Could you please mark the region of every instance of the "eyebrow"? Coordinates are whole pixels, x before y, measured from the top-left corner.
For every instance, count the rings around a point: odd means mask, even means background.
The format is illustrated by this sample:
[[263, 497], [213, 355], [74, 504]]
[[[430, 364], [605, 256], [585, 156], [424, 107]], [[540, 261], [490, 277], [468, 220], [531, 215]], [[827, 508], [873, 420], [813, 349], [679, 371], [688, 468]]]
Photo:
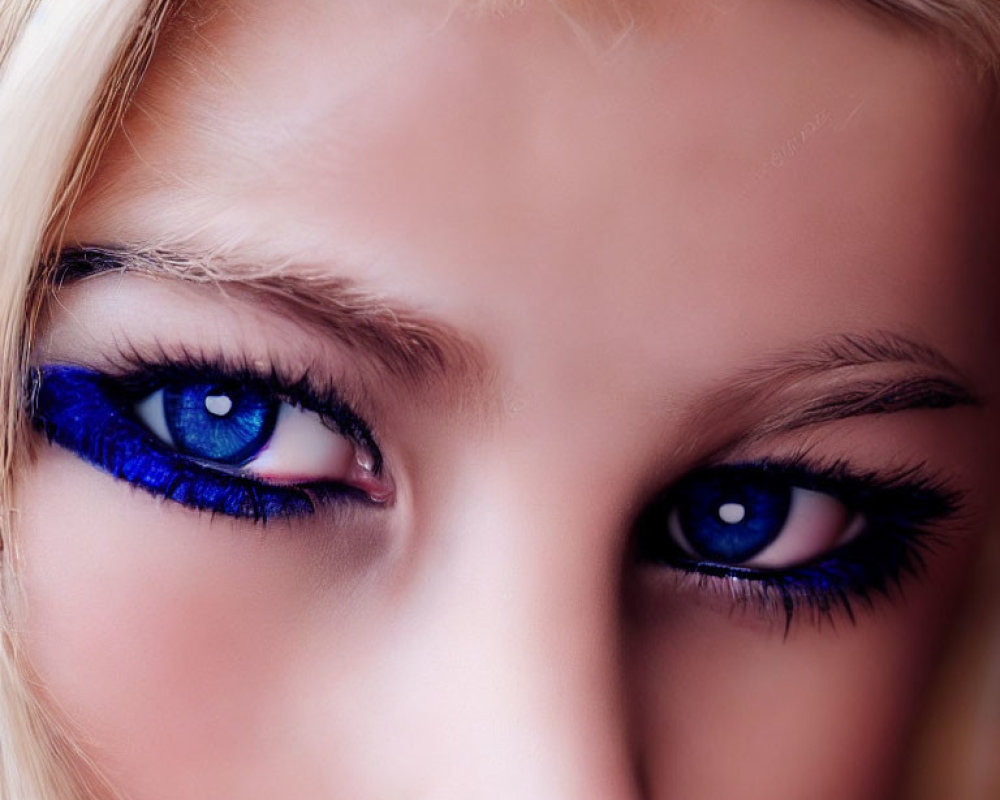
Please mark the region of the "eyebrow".
[[[838, 335], [767, 358], [713, 389], [696, 414], [698, 431], [710, 425], [710, 419], [737, 419], [751, 409], [755, 420], [738, 440], [744, 443], [800, 429], [859, 417], [922, 410], [945, 410], [958, 407], [981, 407], [984, 403], [968, 386], [968, 382], [944, 354], [930, 346], [888, 331], [877, 331], [871, 333]], [[837, 377], [840, 372], [846, 377], [829, 388], [808, 388], [811, 381]], [[897, 367], [896, 374], [886, 375], [864, 373], [859, 377], [856, 373], [866, 367]], [[799, 398], [783, 398], [779, 404], [774, 404], [774, 396], [804, 387]]]
[[[484, 387], [492, 376], [485, 353], [476, 342], [447, 325], [361, 289], [352, 279], [330, 276], [328, 267], [264, 265], [248, 260], [227, 259], [161, 250], [87, 246], [61, 250], [51, 267], [50, 282], [57, 287], [107, 272], [135, 273], [179, 279], [192, 283], [235, 289], [299, 322], [315, 325], [376, 360], [392, 374], [414, 383], [431, 378], [459, 380], [465, 385]], [[871, 415], [983, 405], [958, 369], [936, 348], [888, 331], [829, 336], [800, 347], [764, 356], [756, 363], [721, 380], [705, 392], [699, 392], [695, 409], [685, 428], [698, 432], [717, 429], [719, 419], [728, 424], [751, 413], [753, 420], [738, 440], [745, 443], [811, 426]], [[776, 406], [773, 399], [784, 390], [842, 372], [849, 373], [870, 367], [910, 367], [906, 374], [849, 378], [826, 390], [809, 390], [804, 397], [784, 399]], [[696, 445], [700, 437], [695, 435], [688, 445]]]
[[170, 278], [236, 291], [300, 324], [319, 327], [346, 345], [374, 359], [393, 376], [415, 384], [430, 379], [464, 379], [465, 384], [483, 383], [487, 377], [486, 358], [477, 344], [450, 327], [362, 289], [351, 279], [330, 275], [328, 267], [264, 265], [243, 259], [230, 259], [164, 250], [90, 246], [62, 249], [49, 269], [49, 283], [57, 288], [103, 273], [118, 272]]

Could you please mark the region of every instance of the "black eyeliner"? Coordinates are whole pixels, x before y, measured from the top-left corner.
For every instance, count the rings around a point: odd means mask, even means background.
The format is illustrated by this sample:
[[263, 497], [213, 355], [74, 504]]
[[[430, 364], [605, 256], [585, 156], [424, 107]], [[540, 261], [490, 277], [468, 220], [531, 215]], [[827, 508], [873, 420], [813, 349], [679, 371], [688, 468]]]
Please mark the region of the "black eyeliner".
[[[754, 606], [764, 615], [784, 614], [786, 636], [797, 613], [808, 610], [816, 623], [831, 619], [839, 611], [852, 623], [856, 621], [855, 606], [872, 607], [877, 597], [892, 598], [898, 591], [905, 576], [922, 574], [928, 554], [945, 539], [936, 531], [939, 524], [958, 517], [964, 507], [964, 496], [922, 465], [877, 471], [858, 471], [843, 460], [819, 461], [810, 456], [799, 455], [784, 459], [763, 459], [698, 469], [653, 500], [638, 518], [633, 539], [633, 556], [636, 561], [677, 570], [698, 580], [707, 591], [715, 581], [725, 581], [727, 592], [738, 605]], [[709, 471], [763, 473], [796, 487], [829, 494], [866, 520], [863, 530], [850, 541], [801, 564], [775, 569], [720, 564], [695, 558], [679, 549], [666, 532], [666, 515], [686, 483]]]

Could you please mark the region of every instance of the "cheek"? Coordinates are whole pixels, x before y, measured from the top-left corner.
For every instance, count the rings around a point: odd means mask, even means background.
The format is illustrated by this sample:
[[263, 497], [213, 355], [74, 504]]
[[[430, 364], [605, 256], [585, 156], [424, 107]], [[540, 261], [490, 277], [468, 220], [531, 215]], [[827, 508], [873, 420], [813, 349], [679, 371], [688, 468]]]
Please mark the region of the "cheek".
[[629, 675], [638, 736], [645, 746], [643, 754], [648, 786], [670, 786], [678, 797], [811, 798], [818, 800], [890, 796], [940, 639], [971, 552], [970, 542], [940, 551], [923, 577], [906, 579], [903, 596], [875, 599], [875, 608], [856, 608], [858, 623], [853, 625], [843, 614], [816, 627], [805, 618], [793, 622], [787, 638], [782, 635], [783, 621], [757, 622], [754, 610], [735, 610], [727, 599], [714, 604], [676, 592], [645, 594], [629, 616]]
[[276, 722], [287, 716], [287, 706], [304, 649], [320, 636], [350, 639], [350, 626], [341, 611], [345, 592], [355, 591], [379, 552], [379, 535], [360, 532], [349, 544], [343, 536], [324, 546], [312, 534], [292, 533], [275, 524], [266, 529], [197, 515], [174, 504], [163, 504], [106, 476], [61, 451], [46, 448], [18, 486], [28, 655], [45, 691], [85, 737], [114, 778], [143, 798], [201, 796], [213, 785], [231, 792], [245, 777], [247, 759], [262, 764], [274, 759]]
[[[96, 745], [120, 753], [122, 732], [145, 730], [141, 740], [132, 741], [128, 749], [140, 756], [146, 748], [167, 759], [208, 744], [213, 733], [212, 719], [225, 720], [226, 735], [217, 742], [229, 742], [252, 729], [251, 720], [256, 704], [248, 702], [272, 677], [261, 631], [275, 614], [276, 580], [253, 575], [241, 565], [235, 548], [221, 536], [212, 542], [183, 524], [175, 509], [155, 509], [151, 500], [130, 497], [131, 491], [81, 464], [69, 463], [68, 456], [47, 452], [25, 482], [20, 496], [25, 510], [21, 534], [24, 547], [30, 657], [45, 686], [74, 721], [93, 734]], [[209, 721], [196, 736], [173, 738], [180, 723], [191, 731]], [[231, 680], [238, 667], [239, 681]]]

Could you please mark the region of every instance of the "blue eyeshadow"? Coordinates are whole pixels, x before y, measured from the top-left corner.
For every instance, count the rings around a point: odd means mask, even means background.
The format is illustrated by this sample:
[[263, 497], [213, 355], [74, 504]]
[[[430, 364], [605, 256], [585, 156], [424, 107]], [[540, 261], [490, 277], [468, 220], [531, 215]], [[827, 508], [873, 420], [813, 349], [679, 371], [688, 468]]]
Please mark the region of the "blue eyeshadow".
[[[66, 448], [100, 469], [141, 489], [192, 508], [235, 517], [262, 521], [273, 518], [307, 515], [315, 511], [314, 501], [304, 487], [270, 485], [241, 475], [215, 469], [173, 449], [157, 438], [135, 417], [133, 410], [136, 398], [102, 373], [74, 366], [46, 366], [33, 369], [31, 376], [32, 417], [34, 425], [52, 442]], [[340, 494], [352, 494], [350, 489], [342, 488]], [[318, 494], [324, 487], [315, 487]]]

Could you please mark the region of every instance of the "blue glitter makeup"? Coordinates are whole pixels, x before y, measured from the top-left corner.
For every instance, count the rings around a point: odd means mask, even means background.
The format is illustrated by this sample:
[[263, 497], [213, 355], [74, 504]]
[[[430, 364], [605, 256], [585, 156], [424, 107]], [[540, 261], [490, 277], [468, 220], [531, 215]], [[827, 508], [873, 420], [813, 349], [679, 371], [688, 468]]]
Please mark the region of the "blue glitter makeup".
[[[961, 506], [959, 495], [922, 475], [919, 468], [885, 474], [856, 472], [841, 462], [813, 466], [799, 459], [786, 462], [764, 461], [706, 468], [692, 473], [654, 499], [637, 519], [633, 552], [637, 562], [680, 570], [706, 583], [723, 580], [726, 592], [738, 604], [755, 604], [765, 615], [775, 612], [784, 613], [787, 630], [796, 611], [807, 610], [815, 620], [831, 616], [839, 610], [853, 622], [855, 605], [871, 606], [876, 596], [890, 596], [905, 575], [919, 573], [924, 565], [924, 555], [936, 539], [929, 526], [953, 516]], [[863, 529], [845, 543], [804, 562], [775, 570], [741, 565], [782, 536], [790, 493], [795, 487], [828, 494], [863, 519]], [[670, 518], [676, 517], [694, 553], [686, 552], [669, 533]], [[745, 519], [720, 519], [720, 510], [729, 504], [740, 509]]]
[[[374, 474], [381, 471], [381, 456], [364, 423], [338, 400], [321, 401], [303, 386], [280, 387], [274, 378], [228, 374], [226, 370], [208, 366], [164, 366], [144, 368], [125, 376], [112, 376], [76, 366], [49, 365], [30, 371], [33, 422], [49, 439], [110, 474], [148, 492], [199, 510], [258, 521], [313, 514], [319, 501], [375, 503], [356, 487], [332, 482], [289, 485], [270, 484], [235, 469], [264, 447], [274, 430], [276, 411], [282, 396], [318, 411], [344, 434], [372, 454]], [[165, 420], [173, 442], [167, 443], [153, 433], [136, 415], [137, 402], [161, 390]]]
[[[696, 470], [654, 498], [636, 520], [633, 553], [638, 563], [675, 570], [706, 584], [717, 583], [736, 605], [755, 605], [766, 616], [784, 615], [787, 632], [794, 614], [804, 609], [817, 620], [841, 613], [853, 621], [855, 605], [871, 606], [877, 596], [890, 596], [906, 575], [920, 573], [927, 550], [936, 540], [931, 526], [957, 513], [961, 497], [925, 475], [922, 468], [883, 473], [855, 471], [842, 462], [819, 464], [802, 459], [727, 464]], [[52, 441], [115, 477], [145, 491], [198, 510], [261, 522], [313, 514], [320, 502], [381, 504], [356, 486], [334, 482], [283, 485], [265, 482], [240, 468], [269, 444], [279, 404], [286, 401], [322, 415], [324, 421], [370, 456], [372, 475], [379, 476], [383, 459], [367, 425], [331, 391], [317, 393], [305, 382], [258, 375], [245, 367], [207, 363], [157, 364], [134, 359], [122, 374], [111, 375], [76, 366], [46, 365], [30, 372], [31, 413], [35, 426]], [[809, 560], [781, 568], [759, 568], [746, 564], [781, 537], [790, 514], [791, 494], [797, 488], [828, 494], [863, 521], [863, 528], [848, 541]], [[154, 432], [136, 410], [144, 402], [161, 403], [164, 431]], [[670, 533], [670, 525], [679, 525], [689, 549], [681, 546]]]

